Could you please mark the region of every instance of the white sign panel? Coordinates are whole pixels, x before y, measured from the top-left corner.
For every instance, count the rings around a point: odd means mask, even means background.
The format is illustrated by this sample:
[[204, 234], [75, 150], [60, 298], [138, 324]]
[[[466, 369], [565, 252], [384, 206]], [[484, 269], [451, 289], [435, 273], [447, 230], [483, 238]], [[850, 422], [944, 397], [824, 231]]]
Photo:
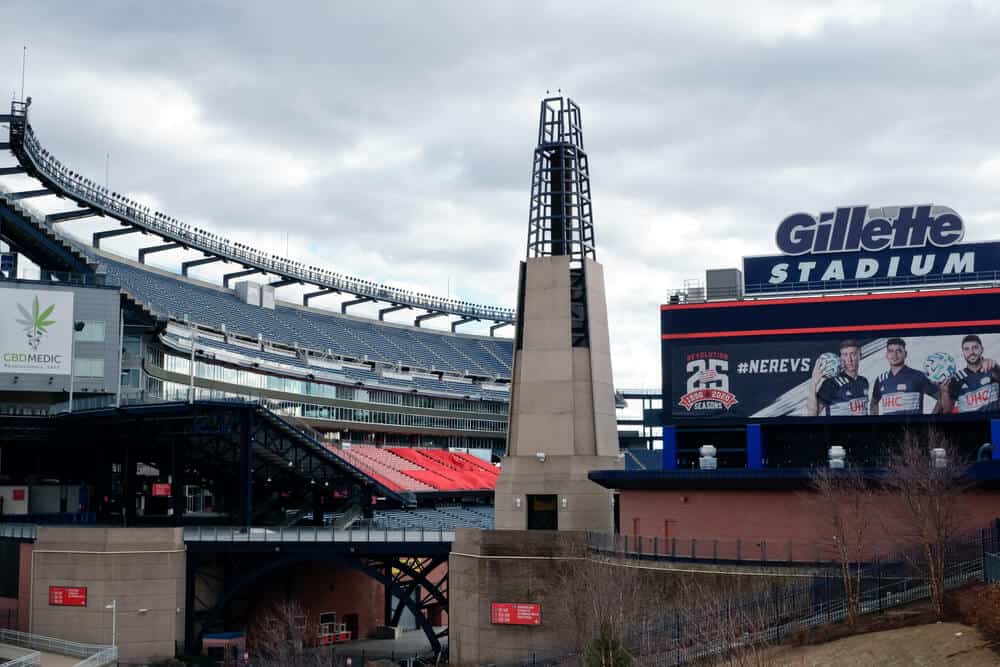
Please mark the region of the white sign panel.
[[70, 358], [73, 340], [74, 306], [72, 292], [23, 289], [0, 289], [0, 372], [22, 374], [68, 375], [70, 371]]

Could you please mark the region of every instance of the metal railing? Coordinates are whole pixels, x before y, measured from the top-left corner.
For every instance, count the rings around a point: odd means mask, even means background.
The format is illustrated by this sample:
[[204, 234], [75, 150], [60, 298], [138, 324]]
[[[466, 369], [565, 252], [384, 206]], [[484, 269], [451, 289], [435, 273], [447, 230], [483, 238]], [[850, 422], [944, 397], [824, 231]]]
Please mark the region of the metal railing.
[[701, 286], [667, 289], [667, 305], [748, 299], [765, 300], [769, 298], [786, 297], [791, 293], [800, 293], [804, 296], [818, 296], [848, 294], [854, 291], [891, 290], [903, 288], [927, 288], [931, 289], [954, 288], [973, 288], [1000, 285], [1000, 271], [990, 270], [947, 275], [939, 274], [919, 277], [913, 276], [899, 276], [891, 278], [854, 279], [843, 280], [791, 282], [777, 285], [768, 283], [750, 283], [743, 285], [706, 288]]
[[16, 155], [26, 157], [31, 167], [64, 194], [80, 203], [103, 212], [112, 217], [146, 230], [187, 247], [274, 275], [383, 302], [413, 307], [423, 310], [497, 322], [513, 323], [515, 316], [513, 309], [482, 305], [418, 293], [329, 271], [260, 251], [245, 244], [236, 243], [151, 209], [147, 206], [107, 189], [69, 169], [42, 147], [27, 120], [27, 105], [13, 101], [10, 141]]
[[418, 543], [424, 542], [439, 543], [450, 543], [454, 541], [455, 530], [435, 529], [379, 529], [365, 528], [340, 530], [330, 526], [252, 527], [247, 528], [215, 526], [191, 526], [184, 528], [183, 534], [185, 542], [268, 543]]
[[41, 665], [41, 654], [36, 651], [28, 651], [23, 655], [5, 662], [0, 663], [0, 667], [19, 667], [33, 665]]
[[984, 580], [988, 583], [1000, 583], [1000, 553], [984, 553], [983, 558]]
[[118, 656], [117, 647], [97, 644], [88, 644], [5, 629], [0, 629], [0, 643], [30, 649], [34, 651], [41, 651], [85, 659], [76, 665], [85, 665], [89, 667], [97, 667], [116, 663]]
[[[588, 532], [588, 545], [591, 552], [610, 557], [640, 560], [762, 565], [823, 565], [836, 562], [837, 556], [833, 543], [789, 540], [743, 539], [728, 540], [697, 538], [667, 538]], [[1000, 523], [994, 523], [988, 528], [955, 536], [948, 545], [953, 559], [969, 559], [988, 552], [1000, 551]], [[901, 562], [913, 559], [910, 550], [897, 545], [892, 547], [872, 543], [868, 547], [862, 561]]]
[[34, 524], [20, 523], [0, 523], [0, 538], [15, 539], [33, 540], [37, 538], [38, 526]]

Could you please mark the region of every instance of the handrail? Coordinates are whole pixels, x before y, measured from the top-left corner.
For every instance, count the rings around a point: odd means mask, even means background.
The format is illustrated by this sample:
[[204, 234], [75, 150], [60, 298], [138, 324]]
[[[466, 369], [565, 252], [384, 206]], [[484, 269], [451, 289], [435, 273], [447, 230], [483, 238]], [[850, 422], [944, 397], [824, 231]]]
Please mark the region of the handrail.
[[372, 300], [413, 307], [423, 310], [500, 323], [513, 324], [515, 317], [513, 309], [476, 304], [418, 293], [329, 271], [264, 252], [229, 240], [182, 222], [101, 186], [71, 170], [43, 148], [27, 120], [27, 104], [15, 101], [12, 105], [10, 128], [10, 144], [21, 165], [38, 173], [48, 184], [82, 205], [91, 207], [113, 218], [155, 233], [162, 237], [208, 254], [287, 279], [368, 298]]
[[57, 638], [27, 633], [9, 629], [0, 629], [0, 642], [18, 647], [87, 659], [77, 664], [95, 667], [100, 665], [115, 664], [118, 656], [117, 647], [105, 645], [83, 643]]
[[352, 543], [356, 544], [401, 542], [408, 543], [450, 543], [454, 541], [455, 535], [454, 530], [409, 528], [405, 529], [373, 529], [369, 527], [357, 529], [338, 529], [332, 526], [251, 527], [247, 528], [234, 526], [188, 526], [183, 529], [183, 538], [185, 542], [304, 543], [322, 542], [331, 543]]
[[1000, 272], [992, 269], [959, 274], [916, 276], [902, 276], [881, 278], [791, 282], [781, 284], [749, 283], [745, 285], [709, 287], [699, 285], [668, 289], [668, 305], [736, 300], [765, 300], [776, 298], [787, 298], [790, 294], [817, 297], [849, 294], [860, 291], [869, 292], [888, 291], [910, 288], [937, 290], [949, 288], [954, 289], [971, 289], [995, 286], [1000, 282]]

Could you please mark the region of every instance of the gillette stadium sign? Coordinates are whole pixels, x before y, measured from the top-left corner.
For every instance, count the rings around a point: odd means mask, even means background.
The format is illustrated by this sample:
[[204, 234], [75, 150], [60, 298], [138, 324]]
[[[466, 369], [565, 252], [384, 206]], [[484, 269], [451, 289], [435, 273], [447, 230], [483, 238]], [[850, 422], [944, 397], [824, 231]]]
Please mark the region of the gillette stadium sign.
[[786, 217], [777, 228], [776, 242], [783, 255], [743, 258], [744, 292], [752, 293], [814, 289], [860, 288], [882, 286], [948, 283], [992, 279], [1000, 269], [1000, 243], [961, 244], [965, 232], [962, 218], [953, 210], [945, 206], [921, 205], [876, 208], [863, 205], [839, 208], [817, 215], [798, 213]]

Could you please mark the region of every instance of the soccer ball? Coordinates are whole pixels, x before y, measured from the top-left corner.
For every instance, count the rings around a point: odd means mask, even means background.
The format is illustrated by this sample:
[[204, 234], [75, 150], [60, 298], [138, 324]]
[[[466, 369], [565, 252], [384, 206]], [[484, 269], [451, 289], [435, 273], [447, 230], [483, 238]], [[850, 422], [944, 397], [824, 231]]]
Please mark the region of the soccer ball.
[[935, 352], [927, 356], [924, 365], [924, 369], [925, 373], [932, 382], [939, 383], [949, 378], [956, 372], [957, 368], [955, 360], [951, 354], [944, 352]]
[[827, 378], [831, 378], [835, 377], [841, 373], [843, 369], [843, 363], [840, 357], [836, 354], [828, 352], [820, 355], [816, 360], [816, 364], [821, 370], [822, 377]]

